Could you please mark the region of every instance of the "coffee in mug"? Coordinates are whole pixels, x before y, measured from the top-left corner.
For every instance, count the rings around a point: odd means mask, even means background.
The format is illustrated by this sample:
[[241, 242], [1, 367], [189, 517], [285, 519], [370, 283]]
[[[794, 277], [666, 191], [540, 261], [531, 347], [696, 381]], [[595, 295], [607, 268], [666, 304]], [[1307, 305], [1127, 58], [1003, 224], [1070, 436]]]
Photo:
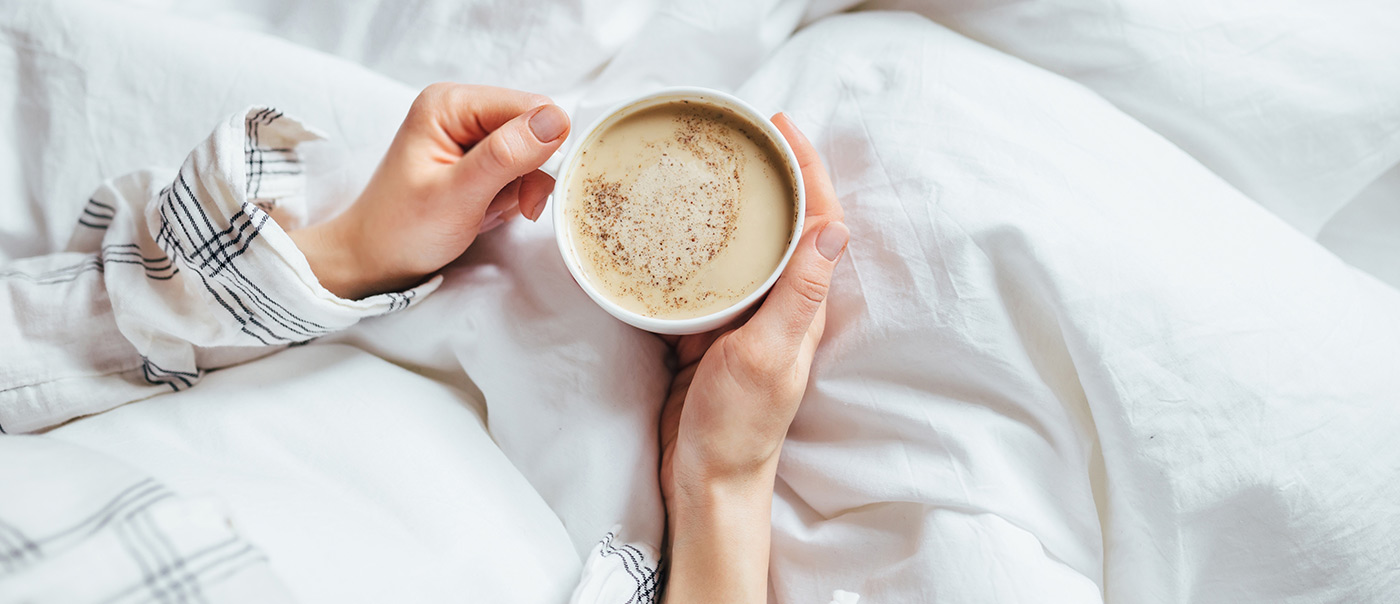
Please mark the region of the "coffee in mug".
[[764, 286], [785, 258], [799, 223], [800, 196], [789, 152], [748, 117], [718, 104], [669, 99], [617, 114], [617, 118], [592, 130], [567, 167], [563, 213], [572, 242], [583, 276], [611, 302], [637, 314], [658, 319], [684, 319], [700, 317], [729, 308]]

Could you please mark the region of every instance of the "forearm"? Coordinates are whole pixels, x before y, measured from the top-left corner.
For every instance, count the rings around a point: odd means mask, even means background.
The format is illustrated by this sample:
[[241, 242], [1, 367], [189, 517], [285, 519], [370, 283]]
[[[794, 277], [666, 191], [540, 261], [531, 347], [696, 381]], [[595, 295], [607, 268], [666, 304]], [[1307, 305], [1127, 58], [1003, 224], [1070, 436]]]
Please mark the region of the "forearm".
[[670, 570], [665, 595], [667, 604], [686, 604], [694, 602], [759, 603], [767, 601], [767, 584], [770, 543], [773, 472], [766, 470], [761, 475], [746, 480], [718, 482], [680, 491], [668, 512]]

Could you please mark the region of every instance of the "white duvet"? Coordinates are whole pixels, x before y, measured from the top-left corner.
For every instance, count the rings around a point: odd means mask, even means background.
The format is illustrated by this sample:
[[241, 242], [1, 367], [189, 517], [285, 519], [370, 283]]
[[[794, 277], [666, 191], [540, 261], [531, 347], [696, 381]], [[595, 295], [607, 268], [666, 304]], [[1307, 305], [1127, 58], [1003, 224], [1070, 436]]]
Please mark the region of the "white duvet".
[[[0, 124], [0, 258], [41, 254], [60, 247], [90, 191], [104, 179], [150, 164], [174, 166], [220, 117], [253, 103], [273, 103], [330, 134], [311, 168], [314, 219], [345, 203], [364, 182], [418, 87], [438, 78], [497, 84], [551, 93], [585, 123], [612, 100], [665, 83], [725, 87], [762, 108], [789, 112], [827, 160], [854, 238], [833, 286], [827, 335], [778, 471], [770, 600], [826, 603], [837, 588], [861, 594], [861, 602], [1394, 602], [1400, 594], [1400, 291], [1343, 263], [1313, 240], [1330, 216], [1400, 159], [1400, 10], [1388, 3], [1084, 2], [918, 3], [944, 26], [910, 13], [831, 15], [842, 3], [518, 2], [184, 3], [19, 3], [0, 10], [0, 104], [12, 118]], [[562, 601], [573, 587], [584, 551], [619, 521], [627, 538], [659, 543], [662, 512], [655, 482], [655, 416], [667, 376], [659, 340], [609, 319], [570, 282], [545, 221], [490, 234], [447, 271], [444, 287], [411, 310], [209, 377], [198, 387], [79, 420], [44, 435], [111, 455], [186, 493], [215, 496], [300, 601]], [[0, 496], [23, 497], [22, 485], [1, 485]]]

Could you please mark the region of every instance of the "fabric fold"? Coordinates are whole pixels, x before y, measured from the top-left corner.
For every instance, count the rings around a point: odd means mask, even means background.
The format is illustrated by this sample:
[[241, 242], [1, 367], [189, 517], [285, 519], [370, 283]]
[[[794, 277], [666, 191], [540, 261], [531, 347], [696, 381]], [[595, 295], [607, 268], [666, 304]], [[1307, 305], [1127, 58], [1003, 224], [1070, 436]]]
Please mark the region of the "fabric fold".
[[346, 328], [363, 318], [405, 309], [438, 287], [440, 276], [411, 289], [352, 300], [340, 298], [323, 288], [285, 229], [305, 221], [304, 178], [298, 146], [323, 136], [271, 107], [255, 106], [227, 118], [173, 173], [146, 170], [105, 182], [87, 202], [65, 253], [18, 260], [0, 272], [0, 326], [4, 340], [23, 343], [0, 352], [0, 429], [10, 433], [33, 431], [142, 398], [190, 387], [207, 371], [251, 359]]
[[585, 560], [579, 583], [570, 600], [570, 604], [596, 604], [615, 603], [642, 604], [658, 602], [664, 583], [661, 558], [656, 549], [648, 544], [639, 542], [621, 543], [617, 536], [622, 527], [616, 525], [593, 549]]
[[0, 484], [23, 485], [26, 497], [0, 497], [0, 603], [43, 602], [98, 602], [197, 601], [211, 604], [248, 602], [289, 603], [295, 599], [271, 568], [265, 553], [245, 539], [221, 502], [207, 497], [179, 494], [151, 476], [107, 456], [44, 437], [25, 436], [0, 439], [0, 459], [25, 458], [25, 464], [0, 464]]

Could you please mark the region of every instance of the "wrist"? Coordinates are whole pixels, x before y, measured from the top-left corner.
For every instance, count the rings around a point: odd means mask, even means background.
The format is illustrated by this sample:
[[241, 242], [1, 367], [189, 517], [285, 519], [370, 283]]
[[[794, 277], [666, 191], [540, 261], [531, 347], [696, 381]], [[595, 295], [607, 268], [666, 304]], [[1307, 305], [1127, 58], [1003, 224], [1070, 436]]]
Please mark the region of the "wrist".
[[336, 242], [332, 229], [327, 228], [329, 223], [323, 223], [314, 226], [290, 232], [289, 235], [303, 255], [322, 286], [333, 294], [343, 298], [355, 298], [353, 284], [348, 282], [346, 278], [351, 271], [346, 267], [350, 262], [340, 244]]
[[705, 521], [724, 511], [731, 513], [740, 512], [758, 513], [759, 508], [768, 509], [771, 503], [775, 473], [765, 467], [755, 471], [737, 475], [732, 474], [721, 477], [707, 477], [691, 480], [678, 481], [673, 500], [668, 502], [669, 524], [674, 525], [678, 522]]
[[724, 509], [731, 512], [746, 511], [757, 514], [761, 510], [765, 522], [771, 505], [780, 449], [766, 459], [756, 460], [742, 468], [732, 466], [727, 469], [706, 468], [709, 464], [681, 461], [674, 482], [674, 491], [667, 502], [668, 516], [668, 528], [675, 529], [677, 523], [692, 519], [703, 520]]
[[347, 299], [359, 299], [377, 293], [373, 271], [365, 265], [360, 256], [357, 244], [361, 239], [357, 234], [349, 232], [349, 219], [343, 214], [329, 221], [288, 233], [303, 254], [322, 287], [339, 297]]
[[742, 480], [732, 478], [679, 487], [668, 505], [667, 553], [670, 568], [666, 600], [673, 604], [691, 602], [766, 602], [771, 523], [771, 510], [774, 478], [771, 472], [762, 472]]

